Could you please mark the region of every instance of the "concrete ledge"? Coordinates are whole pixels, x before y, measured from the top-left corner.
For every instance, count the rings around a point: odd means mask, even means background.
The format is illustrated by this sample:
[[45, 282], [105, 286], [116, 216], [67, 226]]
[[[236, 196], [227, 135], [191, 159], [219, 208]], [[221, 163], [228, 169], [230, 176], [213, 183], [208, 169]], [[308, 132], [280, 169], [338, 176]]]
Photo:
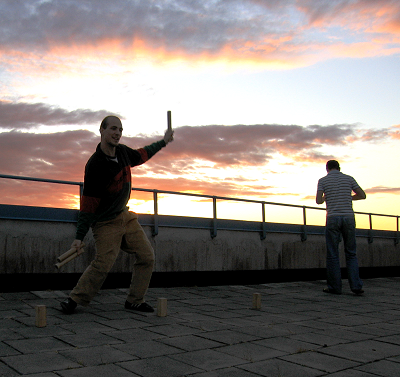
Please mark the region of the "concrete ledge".
[[[269, 223], [264, 224], [267, 230], [265, 240], [261, 236], [262, 224], [257, 222], [218, 220], [217, 226], [218, 232], [216, 237], [211, 237], [212, 219], [163, 216], [157, 217], [158, 231], [154, 237], [154, 217], [150, 215], [140, 215], [139, 219], [155, 251], [156, 256], [155, 273], [251, 271], [271, 271], [325, 269], [325, 248], [324, 227], [306, 226], [306, 240], [302, 241], [304, 234], [304, 229], [302, 225]], [[57, 271], [54, 266], [57, 257], [69, 249], [75, 233], [75, 225], [74, 218], [78, 211], [50, 209], [46, 211], [41, 208], [35, 210], [31, 208], [24, 213], [24, 208], [14, 208], [2, 205], [0, 209], [0, 275], [15, 274], [81, 274], [91, 261], [95, 252], [93, 236], [90, 232], [85, 239], [86, 252]], [[392, 267], [400, 266], [399, 244], [395, 244], [395, 232], [375, 231], [372, 244], [370, 241], [370, 233], [366, 230], [358, 229], [357, 235], [359, 263], [362, 268]], [[129, 273], [132, 269], [133, 259], [122, 251], [110, 273]], [[36, 214], [41, 212], [47, 215], [46, 220], [37, 220]], [[345, 265], [343, 251], [341, 263]]]

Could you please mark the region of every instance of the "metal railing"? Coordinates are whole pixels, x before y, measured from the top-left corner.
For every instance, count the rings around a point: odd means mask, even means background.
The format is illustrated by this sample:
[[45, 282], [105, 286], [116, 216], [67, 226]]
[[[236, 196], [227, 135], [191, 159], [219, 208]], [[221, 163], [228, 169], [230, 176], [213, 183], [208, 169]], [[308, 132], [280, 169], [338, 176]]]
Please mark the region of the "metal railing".
[[[212, 200], [213, 206], [213, 213], [210, 234], [213, 239], [217, 236], [218, 228], [217, 205], [217, 201], [222, 201], [241, 202], [257, 204], [261, 205], [261, 224], [260, 237], [263, 241], [266, 237], [267, 232], [266, 211], [266, 205], [297, 208], [302, 210], [302, 217], [303, 219], [300, 233], [302, 241], [306, 241], [309, 233], [306, 218], [306, 210], [313, 210], [326, 211], [325, 208], [291, 204], [271, 202], [256, 200], [236, 198], [190, 193], [186, 193], [164, 190], [137, 188], [132, 188], [133, 191], [139, 191], [153, 193], [154, 214], [153, 235], [157, 235], [159, 230], [159, 214], [158, 210], [159, 194], [165, 194], [195, 197]], [[381, 238], [393, 238], [396, 246], [399, 242], [400, 238], [399, 225], [399, 215], [392, 215], [373, 213], [359, 212], [355, 211], [354, 214], [368, 216], [369, 220], [369, 227], [367, 236], [369, 244], [373, 242], [374, 237], [378, 237], [374, 233], [372, 217], [375, 216], [379, 217], [394, 218], [396, 222], [396, 229], [394, 236], [378, 236]], [[32, 181], [49, 183], [73, 185], [79, 186], [80, 198], [83, 192], [83, 182], [77, 182], [37, 178], [18, 176], [0, 174], [0, 178]]]

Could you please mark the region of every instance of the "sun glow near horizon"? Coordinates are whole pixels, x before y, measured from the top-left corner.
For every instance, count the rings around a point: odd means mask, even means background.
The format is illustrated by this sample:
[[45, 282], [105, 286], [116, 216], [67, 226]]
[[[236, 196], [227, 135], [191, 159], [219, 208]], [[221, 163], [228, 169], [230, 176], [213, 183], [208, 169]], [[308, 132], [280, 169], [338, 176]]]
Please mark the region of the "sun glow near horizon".
[[[399, 213], [400, 178], [394, 173], [394, 161], [399, 160], [400, 36], [398, 18], [400, 4], [391, 0], [375, 2], [355, 1], [319, 2], [315, 0], [283, 1], [200, 2], [144, 1], [82, 2], [66, 0], [62, 2], [28, 0], [24, 2], [3, 2], [0, 6], [0, 111], [0, 173], [75, 181], [83, 180], [84, 166], [99, 141], [99, 124], [104, 115], [113, 114], [122, 117], [124, 130], [123, 143], [137, 149], [161, 138], [166, 128], [166, 111], [171, 110], [175, 141], [143, 166], [132, 170], [133, 186], [160, 190], [290, 204], [299, 208], [267, 205], [266, 222], [303, 222], [301, 206], [315, 207], [316, 182], [325, 174], [324, 164], [329, 159], [338, 159], [344, 173], [352, 175], [367, 193], [367, 200], [354, 203], [355, 211], [390, 214]], [[0, 188], [2, 203], [78, 208], [77, 191], [38, 185], [2, 182]], [[212, 201], [195, 197], [166, 195], [159, 193], [159, 214], [204, 217], [212, 217]], [[261, 221], [261, 204], [217, 200], [217, 217]], [[130, 207], [137, 213], [153, 213], [152, 193], [132, 192]], [[309, 210], [306, 223], [324, 224], [324, 210]], [[393, 229], [392, 219], [378, 218], [374, 223]], [[369, 225], [362, 214], [358, 222], [363, 228]]]

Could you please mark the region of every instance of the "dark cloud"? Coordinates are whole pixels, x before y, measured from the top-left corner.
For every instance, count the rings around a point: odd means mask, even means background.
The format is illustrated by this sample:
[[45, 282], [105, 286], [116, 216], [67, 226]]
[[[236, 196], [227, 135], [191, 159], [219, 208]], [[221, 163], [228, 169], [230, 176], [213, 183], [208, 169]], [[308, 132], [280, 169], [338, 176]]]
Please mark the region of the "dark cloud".
[[[241, 53], [248, 53], [254, 56], [266, 53], [271, 56], [279, 49], [282, 53], [295, 52], [300, 44], [310, 43], [310, 38], [305, 42], [301, 36], [309, 25], [336, 20], [336, 24], [349, 30], [354, 27], [350, 24], [368, 17], [370, 20], [377, 17], [379, 9], [391, 8], [393, 16], [383, 19], [389, 26], [394, 23], [398, 25], [399, 3], [393, 0], [370, 1], [292, 0], [281, 1], [273, 0], [213, 0], [195, 1], [177, 0], [173, 1], [107, 0], [54, 0], [50, 1], [34, 0], [25, 1], [3, 1], [0, 5], [0, 49], [23, 51], [45, 51], [54, 46], [100, 45], [103, 41], [118, 40], [122, 47], [130, 47], [135, 40], [145, 41], [147, 46], [195, 54], [206, 52], [210, 54], [217, 53], [227, 46]], [[343, 37], [338, 33], [336, 37]], [[355, 27], [361, 29], [362, 25]]]
[[[310, 24], [320, 22], [325, 19], [331, 19], [335, 18], [344, 13], [345, 9], [350, 10], [350, 5], [348, 0], [337, 0], [333, 1], [329, 0], [321, 0], [317, 1], [309, 0], [298, 1], [298, 6], [304, 13], [307, 17]], [[359, 1], [351, 1], [353, 6]]]
[[118, 39], [123, 45], [130, 46], [135, 39], [146, 40], [153, 48], [164, 47], [194, 52], [218, 50], [230, 40], [238, 39], [255, 38], [262, 40], [260, 33], [272, 33], [272, 19], [268, 23], [256, 12], [251, 10], [258, 5], [249, 1], [246, 5], [241, 1], [168, 1], [152, 1], [98, 0], [86, 1], [74, 0], [64, 1], [58, 0], [49, 1], [32, 0], [28, 1], [4, 2], [0, 5], [0, 32], [3, 47], [24, 49], [26, 45], [31, 49], [45, 50], [53, 45], [88, 44], [98, 44], [105, 40]]
[[87, 109], [78, 109], [73, 111], [69, 111], [61, 108], [42, 103], [37, 103], [9, 102], [0, 100], [0, 129], [26, 129], [35, 128], [41, 126], [52, 126], [67, 125], [80, 126], [97, 123], [110, 113], [104, 110], [94, 111]]
[[[296, 2], [297, 7], [307, 16], [309, 24], [323, 24], [327, 25], [335, 20], [342, 20], [342, 24], [346, 20], [360, 21], [369, 18], [372, 22], [372, 17], [378, 17], [383, 14], [389, 24], [399, 19], [400, 5], [397, 0], [374, 0], [372, 1], [358, 0], [351, 1], [347, 0], [301, 0]], [[353, 26], [359, 29], [364, 25], [356, 24]]]
[[88, 131], [82, 130], [71, 131], [47, 134], [37, 134], [25, 132], [13, 131], [0, 133], [0, 171], [2, 174], [19, 175], [43, 178], [71, 180], [75, 181], [82, 180], [83, 169], [87, 160], [99, 141], [96, 135]]
[[377, 142], [379, 143], [385, 140], [387, 140], [391, 133], [390, 129], [370, 129], [372, 130], [368, 130], [362, 135], [362, 139], [365, 141], [373, 142]]
[[[279, 154], [288, 155], [297, 163], [319, 163], [333, 157], [319, 152], [319, 148], [347, 144], [356, 140], [364, 142], [363, 133], [354, 125], [309, 126], [305, 127], [294, 125], [246, 125], [224, 126], [217, 125], [176, 128], [174, 141], [144, 165], [132, 169], [133, 186], [141, 188], [156, 188], [162, 190], [200, 192], [210, 195], [267, 198], [274, 195], [276, 188], [263, 186], [253, 179], [238, 175], [223, 179], [216, 178], [215, 171], [231, 168], [250, 167], [260, 167], [264, 174], [275, 174], [267, 169], [269, 161]], [[99, 135], [85, 130], [79, 130], [44, 134], [16, 131], [0, 132], [0, 174], [79, 182], [83, 181], [84, 166], [100, 140]], [[33, 205], [43, 205], [68, 207], [76, 200], [77, 188], [65, 187], [44, 183], [29, 183], [4, 179], [0, 179], [0, 195], [4, 205], [18, 197], [18, 205], [28, 201]], [[140, 135], [135, 137], [123, 137], [122, 142], [134, 148], [142, 147], [162, 138], [161, 137]], [[369, 193], [384, 192], [398, 193], [399, 188], [371, 188]], [[27, 196], [26, 189], [28, 184], [35, 186]], [[149, 196], [144, 193], [139, 193], [134, 196], [140, 199]], [[209, 176], [210, 170], [215, 173]]]
[[[216, 125], [193, 127], [186, 126], [175, 129], [175, 141], [164, 150], [162, 158], [157, 156], [144, 165], [137, 168], [137, 175], [145, 175], [149, 168], [156, 174], [188, 174], [200, 169], [203, 166], [212, 164], [213, 169], [223, 169], [229, 167], [264, 166], [277, 154], [289, 155], [296, 160], [314, 162], [328, 159], [332, 156], [320, 153], [320, 147], [327, 146], [345, 145], [349, 137], [356, 141], [357, 128], [353, 125], [311, 126], [305, 127], [294, 125], [264, 125], [244, 125], [226, 126]], [[0, 133], [0, 172], [7, 174], [18, 174], [32, 176], [67, 176], [75, 181], [82, 173], [84, 164], [99, 141], [99, 135], [85, 130], [77, 130], [45, 134], [14, 131]], [[134, 137], [123, 136], [122, 142], [135, 148], [141, 147], [161, 138], [161, 136], [150, 136], [141, 135]], [[43, 124], [39, 118], [38, 124]], [[12, 159], [6, 158], [13, 155]]]
[[[179, 160], [195, 157], [215, 163], [217, 167], [238, 166], [257, 166], [266, 164], [275, 154], [280, 153], [284, 155], [301, 156], [305, 159], [309, 155], [309, 159], [318, 155], [318, 148], [328, 145], [343, 145], [347, 143], [346, 139], [350, 136], [355, 138], [356, 125], [311, 126], [305, 127], [294, 125], [261, 124], [263, 125], [246, 125], [224, 126], [218, 125], [194, 127], [185, 126], [176, 130], [175, 138], [177, 142], [167, 149], [173, 156]], [[318, 159], [325, 159], [327, 155], [319, 155]]]

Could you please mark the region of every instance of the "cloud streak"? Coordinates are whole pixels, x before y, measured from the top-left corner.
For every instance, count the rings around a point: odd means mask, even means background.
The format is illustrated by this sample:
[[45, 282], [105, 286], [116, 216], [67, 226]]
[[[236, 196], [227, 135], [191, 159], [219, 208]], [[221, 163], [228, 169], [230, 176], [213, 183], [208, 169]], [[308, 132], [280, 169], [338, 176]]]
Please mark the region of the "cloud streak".
[[[319, 151], [325, 147], [344, 146], [357, 142], [384, 142], [398, 137], [398, 125], [385, 129], [362, 129], [356, 124], [312, 125], [308, 126], [268, 124], [226, 126], [222, 125], [192, 126], [179, 127], [175, 131], [175, 141], [163, 152], [166, 156], [165, 162], [158, 162], [154, 167], [159, 174], [173, 171], [180, 172], [192, 169], [193, 161], [202, 161], [216, 169], [221, 168], [265, 165], [278, 154], [316, 162], [328, 158]], [[34, 133], [39, 126], [52, 126], [66, 124], [82, 127], [99, 124], [102, 118], [110, 113], [104, 110], [93, 111], [83, 109], [72, 111], [40, 103], [33, 104], [21, 103], [8, 103], [0, 101], [1, 116], [0, 127], [13, 130], [0, 133], [0, 152], [3, 156], [0, 160], [0, 171], [6, 171], [10, 174], [22, 174], [29, 175], [32, 170], [36, 173], [43, 171], [63, 171], [72, 157], [75, 164], [88, 156], [99, 141], [98, 135], [82, 129], [71, 131], [47, 133]], [[162, 137], [139, 135], [135, 137], [124, 136], [122, 142], [133, 147], [142, 147]], [[10, 164], [6, 157], [16, 150], [20, 151]], [[28, 130], [28, 132], [19, 132], [18, 130]]]
[[101, 119], [110, 114], [106, 110], [94, 111], [87, 109], [78, 109], [73, 111], [69, 111], [61, 108], [42, 103], [36, 103], [10, 102], [0, 100], [0, 129], [27, 129], [36, 128], [42, 126], [58, 126], [63, 125], [78, 126], [82, 126], [90, 124], [98, 123], [98, 119]]
[[377, 186], [365, 190], [366, 193], [369, 194], [400, 194], [400, 187], [391, 187], [381, 186]]
[[400, 4], [395, 0], [364, 1], [292, 0], [280, 1], [244, 0], [204, 1], [163, 1], [87, 0], [50, 1], [28, 0], [30, 1], [3, 2], [0, 6], [0, 53], [18, 60], [18, 54], [35, 52], [38, 57], [56, 50], [59, 56], [64, 49], [66, 57], [93, 49], [97, 56], [100, 51], [116, 49], [126, 54], [137, 54], [147, 50], [154, 58], [156, 51], [162, 60], [175, 57], [218, 59], [225, 57], [284, 66], [303, 65], [331, 57], [354, 55], [367, 56], [394, 54], [400, 52]]
[[277, 153], [284, 155], [299, 156], [305, 153], [311, 153], [316, 156], [315, 151], [323, 145], [344, 145], [349, 136], [355, 137], [355, 125], [347, 125], [320, 126], [314, 125], [306, 127], [294, 125], [260, 124], [256, 125], [238, 125], [230, 126], [214, 125], [195, 127], [184, 126], [176, 130], [176, 138], [178, 142], [169, 148], [176, 159], [197, 158], [215, 163], [215, 167], [242, 166], [256, 166], [266, 164]]
[[[398, 135], [397, 126], [384, 130], [361, 129], [355, 124], [320, 125], [300, 126], [296, 125], [256, 124], [227, 126], [215, 125], [192, 127], [187, 126], [175, 128], [175, 141], [155, 156], [146, 164], [133, 169], [133, 186], [173, 191], [186, 191], [223, 196], [239, 196], [265, 198], [276, 194], [280, 188], [257, 183], [254, 178], [246, 174], [246, 169], [259, 169], [273, 173], [269, 167], [270, 162], [278, 156], [285, 156], [296, 163], [324, 163], [328, 159], [334, 157], [320, 151], [339, 146], [348, 146], [355, 142], [365, 143], [395, 139]], [[52, 126], [61, 122], [68, 122], [80, 125], [101, 121], [106, 111], [75, 110], [70, 112], [60, 108], [54, 109], [41, 103], [37, 104], [12, 104], [0, 102], [4, 115], [1, 126], [14, 129], [0, 133], [0, 173], [5, 174], [81, 182], [83, 178], [84, 166], [100, 140], [99, 135], [83, 129], [71, 131], [47, 133], [22, 132], [17, 129], [33, 129], [45, 125]], [[5, 182], [1, 180], [0, 191], [4, 203], [16, 197], [36, 205], [71, 206], [76, 200], [76, 191], [52, 186], [44, 191], [36, 187], [27, 197], [22, 184], [15, 182]], [[138, 148], [160, 139], [161, 135], [139, 135], [134, 137], [123, 136], [122, 142], [134, 148]], [[379, 188], [371, 188], [369, 193], [388, 192], [398, 193], [398, 188]], [[145, 197], [145, 194], [137, 194], [137, 198]], [[44, 193], [51, 190], [51, 195]]]

